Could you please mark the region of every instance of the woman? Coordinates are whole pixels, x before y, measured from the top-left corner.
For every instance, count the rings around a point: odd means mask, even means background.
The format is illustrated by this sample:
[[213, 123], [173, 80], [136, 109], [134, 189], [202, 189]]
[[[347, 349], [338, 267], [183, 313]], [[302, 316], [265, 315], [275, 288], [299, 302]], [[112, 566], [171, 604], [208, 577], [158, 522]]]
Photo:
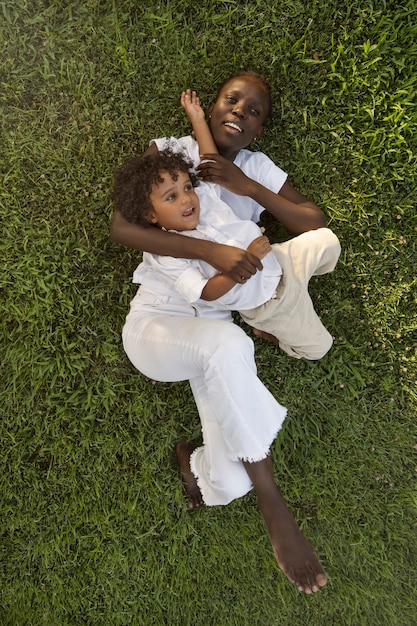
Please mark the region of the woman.
[[[201, 419], [204, 445], [198, 448], [189, 441], [177, 444], [177, 454], [188, 496], [188, 506], [225, 504], [245, 494], [253, 486], [256, 492], [260, 511], [266, 525], [278, 565], [299, 590], [310, 594], [326, 584], [326, 576], [313, 550], [299, 529], [274, 481], [269, 449], [281, 424], [276, 402], [256, 376], [253, 343], [240, 327], [223, 320], [163, 313], [149, 314], [149, 295], [140, 293], [133, 301], [122, 333], [126, 352], [137, 369], [148, 376], [161, 381], [189, 380]], [[240, 217], [257, 221], [262, 210], [267, 209], [292, 233], [297, 234], [324, 226], [324, 218], [319, 208], [291, 186], [284, 173], [264, 155], [246, 150], [250, 142], [262, 134], [264, 122], [271, 110], [271, 97], [268, 83], [257, 74], [243, 73], [226, 80], [209, 112], [211, 129], [219, 154], [202, 155], [198, 171], [203, 180], [220, 184], [222, 197]], [[111, 226], [111, 239], [127, 246], [156, 254], [184, 258], [200, 258], [237, 281], [242, 283], [263, 267], [260, 260], [245, 250], [165, 232], [156, 228], [148, 228], [126, 222], [116, 209]], [[253, 445], [241, 450], [236, 443], [240, 428], [247, 428]], [[166, 141], [161, 139], [152, 144], [148, 152], [157, 151]], [[198, 147], [185, 137], [185, 144], [198, 155]], [[176, 307], [167, 293], [166, 307]], [[145, 308], [141, 306], [141, 297], [148, 298]]]

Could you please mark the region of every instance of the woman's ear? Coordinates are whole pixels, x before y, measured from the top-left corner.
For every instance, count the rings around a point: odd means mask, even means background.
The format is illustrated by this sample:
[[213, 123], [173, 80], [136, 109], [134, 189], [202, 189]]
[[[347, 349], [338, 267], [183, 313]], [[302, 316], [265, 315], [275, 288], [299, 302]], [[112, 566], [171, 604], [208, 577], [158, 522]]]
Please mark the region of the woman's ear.
[[211, 117], [212, 112], [214, 105], [213, 101], [209, 106], [207, 112], [208, 119], [212, 118]]
[[262, 137], [263, 134], [265, 129], [264, 126], [261, 126], [255, 138], [255, 140], [256, 140]]

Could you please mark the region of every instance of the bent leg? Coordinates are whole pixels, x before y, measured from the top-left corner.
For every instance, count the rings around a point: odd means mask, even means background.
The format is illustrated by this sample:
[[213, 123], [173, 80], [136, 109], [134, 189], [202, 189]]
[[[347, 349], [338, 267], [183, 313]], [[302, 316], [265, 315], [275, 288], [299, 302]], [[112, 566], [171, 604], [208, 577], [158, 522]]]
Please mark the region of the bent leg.
[[286, 411], [274, 398], [257, 377], [252, 340], [237, 326], [229, 322], [205, 318], [173, 317], [166, 315], [147, 315], [137, 319], [128, 319], [123, 332], [123, 341], [128, 357], [139, 371], [156, 380], [173, 381], [189, 379], [201, 420], [204, 445], [193, 453], [191, 463], [206, 505], [226, 504], [235, 498], [244, 495], [252, 487], [242, 463], [242, 459], [256, 461], [266, 457], [270, 447], [285, 418]]
[[335, 234], [329, 229], [323, 228], [313, 231], [309, 231], [282, 244], [273, 244], [273, 250], [284, 272], [277, 289], [276, 298], [250, 311], [242, 311], [241, 315], [245, 322], [264, 333], [270, 334], [278, 339], [280, 348], [292, 357], [314, 360], [322, 358], [330, 349], [333, 341], [331, 335], [324, 326], [315, 310], [308, 291], [308, 284], [311, 276], [324, 274], [333, 271], [340, 253], [340, 244]]

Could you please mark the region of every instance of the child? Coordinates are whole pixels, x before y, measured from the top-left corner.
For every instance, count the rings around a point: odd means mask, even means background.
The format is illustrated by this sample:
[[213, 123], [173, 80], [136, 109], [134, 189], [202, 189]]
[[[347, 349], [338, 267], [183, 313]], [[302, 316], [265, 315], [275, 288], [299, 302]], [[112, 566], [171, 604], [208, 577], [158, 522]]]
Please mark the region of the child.
[[[143, 288], [156, 294], [166, 293], [169, 284], [172, 298], [176, 291], [190, 306], [190, 310], [204, 317], [218, 315], [225, 319], [232, 319], [219, 311], [240, 310], [243, 318], [253, 326], [261, 328], [279, 340], [280, 347], [292, 356], [314, 359], [321, 358], [331, 346], [332, 339], [315, 312], [307, 291], [308, 281], [302, 273], [300, 263], [296, 269], [290, 266], [281, 280], [280, 243], [272, 247], [254, 222], [237, 219], [231, 209], [224, 204], [216, 194], [215, 186], [204, 183], [195, 188], [196, 178], [189, 171], [192, 165], [177, 154], [164, 151], [130, 161], [115, 174], [115, 187], [113, 194], [116, 206], [127, 220], [145, 225], [154, 225], [165, 230], [246, 249], [263, 261], [263, 270], [241, 285], [225, 274], [219, 273], [211, 266], [201, 260], [187, 260], [144, 253], [143, 261], [134, 273], [134, 282], [142, 284]], [[320, 271], [332, 271], [337, 255], [330, 256], [330, 241], [334, 239], [334, 248], [338, 249], [338, 240], [329, 229], [320, 229], [325, 231], [327, 245], [320, 248]], [[306, 236], [314, 240], [318, 234], [322, 243], [324, 234], [316, 231]], [[306, 252], [317, 264], [313, 244]]]

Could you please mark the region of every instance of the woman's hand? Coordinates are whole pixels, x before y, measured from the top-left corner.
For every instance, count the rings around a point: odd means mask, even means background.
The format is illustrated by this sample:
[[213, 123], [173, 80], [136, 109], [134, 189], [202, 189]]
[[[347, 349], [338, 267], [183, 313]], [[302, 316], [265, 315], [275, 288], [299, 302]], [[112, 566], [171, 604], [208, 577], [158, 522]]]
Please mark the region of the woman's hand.
[[226, 274], [236, 282], [243, 283], [253, 275], [255, 274], [257, 270], [262, 270], [263, 266], [259, 258], [254, 254], [246, 250], [236, 247], [221, 244], [217, 244], [212, 248], [213, 254], [209, 256], [205, 254], [205, 260], [222, 273]]
[[230, 161], [218, 154], [200, 154], [201, 162], [196, 169], [198, 174], [204, 181], [216, 183], [224, 187], [230, 191], [238, 195], [250, 195], [249, 188], [251, 181], [240, 169]]

